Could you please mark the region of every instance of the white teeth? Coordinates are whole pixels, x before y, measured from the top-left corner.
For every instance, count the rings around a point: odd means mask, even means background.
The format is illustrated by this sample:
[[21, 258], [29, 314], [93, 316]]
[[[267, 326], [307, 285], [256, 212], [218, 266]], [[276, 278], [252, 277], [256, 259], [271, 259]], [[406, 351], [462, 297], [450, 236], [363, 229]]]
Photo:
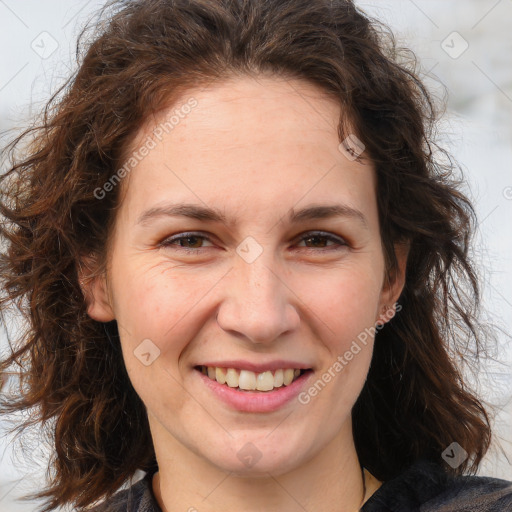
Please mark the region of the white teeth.
[[211, 379], [215, 380], [215, 379], [221, 384], [225, 384], [226, 382], [226, 373], [224, 369], [219, 367], [216, 367], [215, 370], [215, 377]]
[[240, 373], [238, 386], [242, 389], [247, 390], [252, 390], [256, 389], [256, 377], [254, 373], [246, 370], [241, 370]]
[[238, 387], [239, 383], [239, 378], [238, 374], [235, 369], [231, 368], [230, 367], [227, 371], [226, 376], [226, 384], [230, 387]]
[[273, 375], [271, 371], [266, 371], [257, 375], [257, 384], [256, 389], [260, 391], [271, 391], [274, 387], [274, 379]]
[[284, 385], [289, 385], [292, 381], [294, 377], [294, 370], [292, 369], [288, 369], [284, 370]]
[[302, 374], [300, 369], [279, 369], [274, 372], [270, 371], [266, 371], [258, 374], [254, 372], [246, 370], [238, 370], [233, 368], [209, 367], [202, 366], [201, 371], [211, 379], [215, 380], [221, 384], [225, 384], [232, 388], [238, 388], [242, 390], [253, 391], [270, 391], [276, 388], [289, 385]]

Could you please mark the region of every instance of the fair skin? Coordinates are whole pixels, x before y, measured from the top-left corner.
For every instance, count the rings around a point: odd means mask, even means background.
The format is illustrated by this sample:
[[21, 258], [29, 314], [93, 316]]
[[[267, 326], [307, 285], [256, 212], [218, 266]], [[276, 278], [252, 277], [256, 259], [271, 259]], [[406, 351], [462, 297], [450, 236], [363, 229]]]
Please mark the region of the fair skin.
[[[222, 401], [207, 385], [195, 365], [232, 359], [264, 364], [278, 360], [293, 361], [311, 369], [305, 389], [320, 378], [349, 347], [361, 332], [383, 320], [383, 308], [396, 302], [403, 287], [407, 252], [397, 249], [400, 270], [395, 279], [387, 283], [379, 229], [375, 170], [369, 161], [352, 161], [339, 151], [336, 128], [340, 113], [337, 103], [308, 82], [267, 77], [240, 77], [184, 95], [183, 99], [147, 122], [129, 150], [137, 149], [157, 125], [193, 96], [199, 104], [156, 145], [123, 182], [123, 199], [116, 219], [107, 273], [90, 281], [86, 292], [89, 316], [101, 322], [117, 319], [125, 364], [133, 385], [146, 407], [159, 467], [152, 486], [163, 511], [219, 512], [227, 510], [296, 512], [316, 509], [324, 512], [357, 511], [364, 495], [361, 469], [353, 441], [351, 410], [363, 387], [372, 357], [373, 339], [307, 404], [294, 398], [274, 410], [263, 412], [240, 410]], [[138, 224], [141, 215], [153, 207], [185, 202], [222, 211], [230, 225], [217, 221], [160, 215]], [[310, 219], [291, 224], [288, 213], [308, 207], [343, 203], [360, 212], [365, 220], [350, 216]], [[147, 366], [133, 353], [145, 338], [160, 349], [160, 355]], [[250, 264], [236, 252], [246, 237], [253, 237], [262, 253]], [[249, 442], [260, 456], [255, 464], [244, 463], [238, 452]], [[165, 247], [158, 243], [189, 231], [207, 238], [186, 238]], [[314, 238], [319, 230], [339, 239]], [[251, 396], [275, 391], [253, 391]]]

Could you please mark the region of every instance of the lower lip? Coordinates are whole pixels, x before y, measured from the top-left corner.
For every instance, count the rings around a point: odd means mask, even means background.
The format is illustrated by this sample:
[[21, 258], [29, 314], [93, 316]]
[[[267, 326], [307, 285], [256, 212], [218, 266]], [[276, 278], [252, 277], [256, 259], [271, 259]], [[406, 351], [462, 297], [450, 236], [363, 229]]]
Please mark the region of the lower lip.
[[282, 386], [271, 391], [263, 392], [240, 391], [236, 388], [231, 388], [225, 384], [221, 384], [205, 375], [200, 371], [194, 369], [205, 385], [222, 401], [236, 410], [244, 412], [271, 412], [277, 410], [295, 398], [306, 385], [309, 380], [313, 375], [313, 371], [309, 370], [302, 375], [287, 386]]

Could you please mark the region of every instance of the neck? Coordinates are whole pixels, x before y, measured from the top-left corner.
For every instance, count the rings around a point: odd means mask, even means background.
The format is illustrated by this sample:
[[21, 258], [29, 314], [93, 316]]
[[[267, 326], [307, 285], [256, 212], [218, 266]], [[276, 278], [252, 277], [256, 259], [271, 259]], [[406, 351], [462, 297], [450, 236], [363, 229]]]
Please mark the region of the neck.
[[199, 510], [203, 512], [217, 512], [225, 510], [241, 510], [252, 512], [261, 510], [285, 512], [302, 512], [306, 510], [315, 510], [343, 512], [356, 512], [376, 489], [375, 480], [365, 483], [353, 442], [350, 417], [348, 422], [336, 437], [311, 458], [299, 462], [296, 468], [284, 473], [279, 473], [278, 469], [254, 476], [250, 474], [241, 475], [222, 470], [186, 448], [159, 425], [152, 425], [159, 471], [153, 478], [153, 490], [162, 512], [172, 512], [180, 510]]

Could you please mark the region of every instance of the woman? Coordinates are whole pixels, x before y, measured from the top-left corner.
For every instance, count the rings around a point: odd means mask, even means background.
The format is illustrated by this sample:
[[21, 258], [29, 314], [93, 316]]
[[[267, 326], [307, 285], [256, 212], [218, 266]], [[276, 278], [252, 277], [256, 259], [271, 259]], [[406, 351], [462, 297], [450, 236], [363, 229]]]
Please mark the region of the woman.
[[[47, 498], [46, 512], [68, 503], [79, 509], [127, 511], [322, 510], [328, 511], [469, 510], [473, 502], [486, 511], [512, 509], [512, 484], [504, 480], [472, 476], [489, 447], [491, 433], [487, 413], [476, 395], [467, 389], [449, 346], [463, 352], [466, 335], [482, 346], [474, 305], [479, 303], [478, 282], [467, 253], [474, 226], [474, 209], [451, 178], [452, 166], [435, 159], [432, 136], [435, 112], [427, 91], [412, 70], [397, 62], [392, 38], [348, 1], [135, 0], [112, 3], [112, 12], [88, 48], [76, 76], [53, 99], [29, 149], [2, 179], [2, 233], [7, 247], [1, 263], [5, 305], [17, 302], [31, 324], [3, 368], [24, 363], [24, 394], [3, 406], [4, 413], [39, 406], [39, 421], [53, 420], [55, 447], [53, 481], [37, 496]], [[137, 484], [130, 480], [138, 469], [147, 473]]]

